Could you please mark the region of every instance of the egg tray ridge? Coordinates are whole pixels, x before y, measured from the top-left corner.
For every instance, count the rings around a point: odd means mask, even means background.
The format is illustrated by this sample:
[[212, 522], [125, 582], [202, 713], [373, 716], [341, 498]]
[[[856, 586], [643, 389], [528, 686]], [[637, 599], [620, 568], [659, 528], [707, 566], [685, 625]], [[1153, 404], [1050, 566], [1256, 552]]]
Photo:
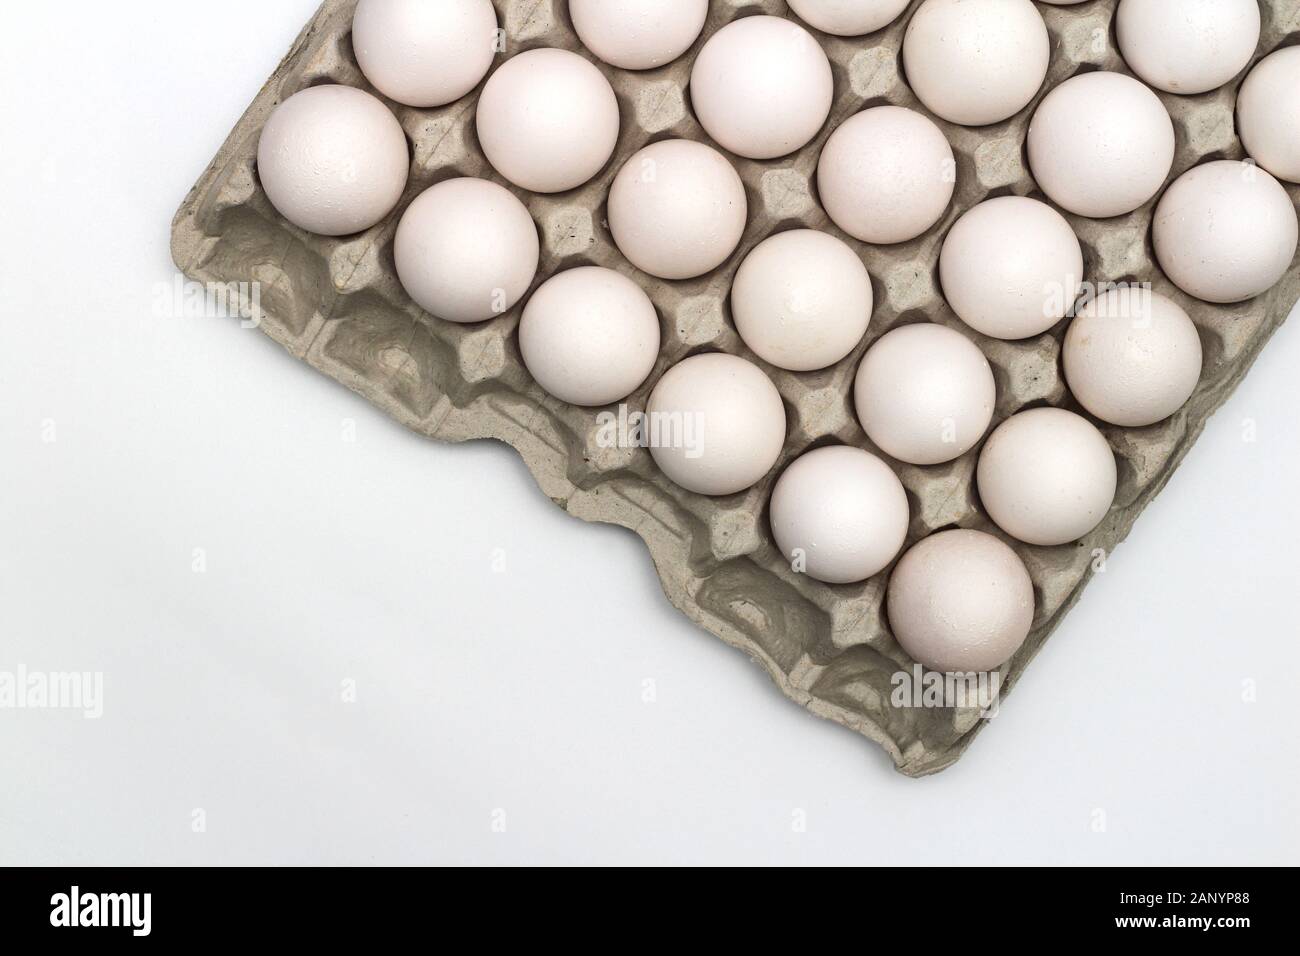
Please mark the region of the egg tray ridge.
[[[501, 439], [516, 448], [546, 495], [577, 518], [626, 526], [646, 542], [669, 600], [691, 619], [762, 665], [788, 698], [881, 744], [903, 774], [922, 776], [953, 764], [986, 723], [975, 708], [895, 708], [890, 701], [892, 675], [913, 665], [891, 636], [882, 603], [889, 570], [860, 585], [830, 586], [794, 572], [772, 544], [766, 502], [781, 468], [811, 447], [841, 442], [874, 450], [851, 410], [853, 375], [866, 348], [889, 329], [914, 321], [935, 321], [963, 332], [981, 347], [993, 368], [999, 391], [994, 424], [1021, 409], [1046, 404], [1079, 409], [1065, 387], [1058, 356], [1066, 322], [1033, 340], [1005, 342], [983, 337], [960, 322], [941, 298], [936, 261], [944, 235], [958, 216], [985, 198], [1013, 194], [1042, 197], [1029, 173], [1023, 145], [1032, 110], [1049, 89], [1079, 72], [1102, 68], [1129, 73], [1113, 41], [1113, 0], [1062, 7], [1039, 4], [1052, 40], [1048, 80], [1033, 103], [1006, 122], [974, 130], [939, 121], [958, 160], [956, 193], [944, 218], [921, 237], [898, 246], [873, 246], [851, 239], [831, 223], [816, 199], [815, 169], [822, 145], [838, 125], [862, 108], [889, 103], [925, 111], [904, 82], [900, 53], [905, 26], [920, 0], [888, 28], [866, 37], [840, 39], [813, 31], [831, 60], [836, 88], [831, 118], [812, 143], [785, 159], [757, 162], [729, 155], [744, 181], [751, 210], [741, 246], [721, 267], [698, 279], [668, 283], [638, 272], [617, 251], [604, 219], [608, 187], [624, 160], [648, 142], [675, 137], [710, 142], [691, 114], [687, 86], [693, 57], [707, 37], [738, 16], [762, 12], [797, 19], [782, 0], [713, 0], [704, 34], [687, 55], [660, 69], [634, 74], [605, 66], [579, 44], [563, 0], [494, 0], [507, 43], [506, 57], [536, 47], [557, 46], [586, 55], [608, 77], [618, 96], [623, 125], [614, 158], [593, 181], [572, 192], [544, 197], [510, 187], [485, 161], [474, 134], [477, 91], [442, 109], [413, 109], [388, 101], [412, 144], [412, 179], [394, 214], [365, 233], [340, 239], [313, 236], [289, 224], [272, 208], [256, 177], [256, 147], [261, 127], [275, 106], [304, 87], [333, 82], [373, 91], [357, 67], [349, 39], [355, 0], [325, 0], [187, 197], [173, 223], [172, 254], [182, 273], [199, 282], [260, 282], [261, 329], [295, 356], [359, 393], [410, 429], [439, 440]], [[513, 189], [537, 220], [543, 248], [535, 286], [557, 271], [590, 263], [631, 275], [649, 293], [660, 315], [664, 346], [651, 378], [626, 401], [630, 411], [642, 408], [664, 370], [690, 354], [721, 349], [756, 361], [773, 378], [787, 406], [789, 435], [779, 464], [754, 489], [721, 499], [694, 495], [670, 483], [643, 449], [607, 448], [598, 441], [597, 410], [572, 407], [543, 393], [522, 365], [515, 333], [523, 304], [482, 325], [457, 325], [430, 317], [411, 302], [396, 280], [392, 247], [397, 222], [411, 199], [436, 182], [459, 176], [485, 177]], [[1130, 215], [1099, 222], [1066, 214], [1083, 245], [1088, 282], [1149, 281], [1188, 310], [1202, 338], [1206, 363], [1196, 392], [1180, 413], [1155, 426], [1127, 430], [1098, 423], [1118, 456], [1119, 484], [1114, 506], [1099, 527], [1075, 545], [1030, 547], [1003, 536], [981, 510], [972, 477], [980, 446], [945, 466], [916, 467], [888, 459], [906, 488], [913, 513], [907, 544], [951, 525], [992, 531], [1013, 546], [1031, 572], [1037, 604], [1033, 631], [1004, 671], [1003, 694], [1010, 690], [1090, 579], [1098, 555], [1111, 553], [1170, 475], [1300, 296], [1300, 258], [1271, 292], [1243, 304], [1216, 307], [1181, 294], [1158, 269], [1149, 241], [1154, 200]], [[761, 363], [741, 342], [729, 317], [728, 295], [734, 273], [749, 250], [773, 232], [795, 226], [829, 231], [859, 251], [871, 274], [876, 303], [867, 337], [850, 356], [824, 372], [790, 373]], [[1158, 93], [1174, 120], [1178, 149], [1168, 182], [1204, 160], [1243, 157], [1232, 114], [1243, 73], [1224, 88], [1191, 98]], [[1255, 59], [1300, 39], [1300, 0], [1263, 0], [1263, 34]], [[1285, 184], [1294, 203], [1300, 187]]]

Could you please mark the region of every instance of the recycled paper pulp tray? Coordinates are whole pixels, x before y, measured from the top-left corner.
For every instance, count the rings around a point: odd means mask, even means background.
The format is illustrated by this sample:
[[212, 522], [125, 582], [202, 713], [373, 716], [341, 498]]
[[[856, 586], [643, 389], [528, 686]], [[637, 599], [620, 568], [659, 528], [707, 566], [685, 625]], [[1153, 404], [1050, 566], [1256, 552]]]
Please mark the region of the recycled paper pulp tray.
[[[758, 361], [740, 340], [730, 319], [728, 295], [734, 273], [749, 249], [777, 230], [803, 226], [836, 234], [860, 253], [872, 276], [876, 305], [867, 336], [851, 355], [825, 371], [794, 374], [763, 364], [788, 406], [788, 437], [779, 465], [751, 490], [721, 499], [698, 496], [671, 484], [644, 449], [601, 447], [596, 410], [571, 407], [543, 393], [523, 367], [515, 334], [522, 306], [481, 325], [458, 325], [432, 317], [414, 305], [396, 280], [392, 251], [396, 225], [407, 204], [431, 183], [472, 175], [505, 183], [486, 162], [474, 136], [477, 92], [440, 109], [413, 109], [389, 102], [412, 144], [412, 179], [396, 211], [368, 232], [339, 239], [310, 235], [290, 225], [272, 208], [257, 179], [256, 150], [260, 129], [276, 104], [308, 86], [334, 82], [373, 91], [356, 64], [349, 36], [355, 0], [326, 0], [185, 200], [173, 224], [173, 257], [184, 274], [202, 283], [260, 282], [262, 330], [298, 358], [349, 387], [416, 432], [445, 441], [496, 438], [515, 447], [548, 497], [577, 518], [626, 526], [645, 540], [671, 603], [704, 628], [760, 663], [788, 698], [879, 743], [905, 775], [931, 774], [955, 762], [986, 723], [976, 707], [894, 707], [892, 677], [914, 665], [892, 637], [882, 604], [889, 570], [860, 585], [830, 586], [793, 571], [774, 546], [767, 519], [769, 491], [784, 465], [812, 447], [839, 442], [873, 450], [851, 407], [853, 375], [866, 348], [888, 330], [917, 320], [942, 323], [971, 337], [991, 360], [999, 391], [994, 423], [1029, 406], [1077, 407], [1063, 383], [1059, 356], [1065, 322], [1031, 341], [1005, 342], [980, 336], [957, 319], [941, 297], [936, 266], [942, 238], [959, 215], [987, 197], [1014, 194], [1042, 197], [1028, 171], [1024, 146], [1029, 117], [1046, 91], [1077, 73], [1098, 69], [1128, 72], [1114, 44], [1113, 0], [1039, 8], [1050, 30], [1053, 59], [1040, 97], [1008, 121], [975, 130], [938, 121], [957, 155], [956, 197], [942, 220], [918, 239], [891, 247], [851, 240], [829, 221], [816, 196], [814, 172], [821, 148], [835, 127], [863, 108], [888, 103], [925, 111], [903, 80], [899, 48], [913, 7], [884, 31], [849, 39], [815, 33], [834, 65], [835, 99], [831, 117], [814, 141], [790, 157], [758, 162], [729, 155], [744, 181], [751, 211], [742, 243], [721, 267], [698, 279], [668, 283], [638, 272], [617, 252], [604, 217], [609, 184], [624, 160], [647, 143], [672, 137], [709, 141], [691, 112], [687, 87], [691, 64], [703, 40], [738, 16], [760, 13], [794, 17], [782, 0], [714, 0], [703, 36], [687, 54], [664, 68], [633, 74], [598, 63], [577, 41], [563, 0], [495, 0], [509, 56], [536, 47], [563, 47], [595, 61], [617, 92], [623, 122], [615, 157], [593, 181], [567, 194], [535, 195], [513, 188], [538, 222], [543, 245], [537, 285], [558, 271], [590, 263], [622, 271], [647, 288], [662, 318], [663, 346], [655, 371], [626, 404], [639, 411], [664, 370], [693, 353], [722, 350]], [[1123, 539], [1300, 296], [1300, 265], [1261, 298], [1221, 307], [1191, 299], [1172, 285], [1155, 264], [1149, 237], [1154, 200], [1129, 215], [1101, 222], [1067, 215], [1082, 242], [1088, 282], [1148, 281], [1189, 311], [1202, 337], [1205, 359], [1201, 382], [1184, 409], [1167, 421], [1139, 430], [1100, 426], [1118, 456], [1119, 484], [1114, 506], [1098, 528], [1073, 545], [1035, 548], [1004, 538], [982, 510], [972, 482], [979, 446], [952, 463], [922, 468], [890, 460], [907, 490], [912, 512], [908, 546], [932, 532], [956, 526], [998, 533], [1016, 549], [1033, 577], [1037, 608], [1032, 634], [1002, 672], [1005, 695], [1087, 584], [1097, 563]], [[1243, 74], [1217, 91], [1190, 97], [1159, 94], [1175, 122], [1177, 152], [1170, 180], [1202, 161], [1244, 156], [1234, 130], [1234, 103]], [[1300, 0], [1265, 0], [1260, 56], [1300, 37]]]

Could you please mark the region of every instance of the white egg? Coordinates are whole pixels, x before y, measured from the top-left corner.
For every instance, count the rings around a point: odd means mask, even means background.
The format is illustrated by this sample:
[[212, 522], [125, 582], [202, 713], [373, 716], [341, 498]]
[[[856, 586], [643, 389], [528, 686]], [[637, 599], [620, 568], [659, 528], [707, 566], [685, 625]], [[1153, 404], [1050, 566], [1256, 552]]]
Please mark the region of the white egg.
[[405, 190], [410, 166], [408, 144], [400, 124], [384, 104], [366, 92], [346, 86], [324, 85], [303, 90], [278, 105], [263, 128], [258, 147], [257, 174], [271, 204], [291, 223], [309, 232], [327, 236], [351, 235], [374, 226], [393, 210]]
[[1175, 153], [1175, 135], [1171, 118], [1155, 93], [1132, 77], [1112, 72], [1090, 72], [1068, 79], [1043, 98], [1031, 121], [1027, 138], [1029, 163], [1036, 181], [1049, 198], [1070, 212], [1092, 218], [1108, 218], [1134, 211], [1155, 196], [1169, 174]]
[[480, 322], [505, 312], [523, 297], [533, 281], [539, 262], [539, 241], [536, 226], [524, 205], [504, 187], [482, 179], [460, 178], [440, 182], [420, 194], [405, 211], [395, 235], [394, 254], [396, 269], [401, 284], [414, 301], [433, 316], [458, 323]]
[[884, 27], [895, 20], [909, 4], [910, 0], [789, 0], [789, 4], [794, 13], [817, 30], [837, 36], [858, 36], [868, 34]]
[[1024, 197], [1006, 196], [980, 202], [959, 218], [945, 238], [940, 257], [940, 276], [944, 297], [957, 315], [975, 330], [995, 338], [1013, 340], [1042, 334], [1066, 316], [1079, 294], [1083, 276], [1083, 257], [1080, 242], [1066, 219], [1045, 203]]
[[1157, 206], [1154, 217], [1153, 242], [1158, 262], [1167, 276], [1184, 291], [1197, 298], [1216, 303], [1233, 303], [1250, 299], [1271, 289], [1287, 271], [1297, 249], [1298, 229], [1296, 211], [1285, 189], [1272, 175], [1252, 164], [1225, 160], [1202, 164], [1181, 175], [1167, 190]]
[[651, 437], [651, 455], [668, 478], [688, 491], [715, 496], [735, 494], [752, 486], [771, 470], [783, 449], [786, 433], [786, 416], [780, 394], [767, 376], [755, 364], [726, 353], [707, 353], [689, 357], [668, 370], [654, 388], [647, 405], [647, 432]]
[[614, 270], [591, 266], [562, 271], [540, 286], [525, 305], [519, 328], [519, 343], [524, 364], [543, 389], [560, 400], [582, 406], [602, 406], [625, 398], [645, 381], [655, 365], [660, 344], [660, 327], [656, 311], [647, 294], [634, 282]]
[[644, 70], [662, 66], [674, 60], [689, 49], [701, 33], [708, 14], [708, 0], [569, 0], [569, 11], [576, 32], [585, 46], [606, 63], [626, 70]]
[[1119, 49], [1126, 63], [1140, 78], [1155, 88], [1177, 94], [1197, 94], [1222, 86], [1248, 65], [1260, 38], [1261, 22], [1258, 0], [1121, 0], [1115, 18]]
[[987, 359], [976, 345], [956, 330], [932, 323], [916, 323], [894, 329], [874, 343], [862, 360], [855, 381], [854, 401], [859, 420], [872, 442], [891, 457], [913, 464], [928, 465], [954, 460], [972, 448], [983, 436], [990, 423], [996, 400], [995, 380]]
[[1253, 160], [1275, 177], [1294, 183], [1300, 183], [1300, 94], [1300, 45], [1276, 50], [1258, 63], [1249, 74], [1240, 89], [1237, 104], [1237, 127], [1244, 147]]
[[352, 40], [358, 63], [368, 80], [384, 95], [404, 105], [425, 108], [446, 105], [469, 93], [487, 74], [496, 52], [498, 24], [491, 0], [360, 0], [354, 14]]
[[819, 448], [797, 458], [778, 479], [771, 496], [770, 523], [779, 551], [792, 567], [815, 579], [832, 584], [848, 584], [866, 580], [886, 568], [904, 545], [909, 523], [909, 505], [904, 487], [886, 463], [863, 449], [838, 445]]
[[1010, 547], [994, 536], [980, 531], [956, 529], [929, 536], [910, 548], [892, 572], [887, 594], [887, 615], [896, 640], [913, 659], [933, 670], [944, 672], [979, 672], [995, 670], [1011, 658], [1024, 642], [1033, 623], [1035, 603], [1032, 581], [1022, 561]]
[[869, 274], [858, 255], [838, 238], [814, 230], [800, 229], [779, 233], [766, 239], [750, 252], [736, 274], [731, 297], [732, 314], [741, 338], [760, 358], [785, 370], [807, 371], [825, 368], [843, 359], [860, 343], [869, 323], [874, 301]]
[[748, 208], [743, 184], [735, 169], [719, 152], [703, 144], [681, 139], [660, 141], [643, 148], [627, 160], [612, 183], [607, 208], [608, 224], [617, 247], [632, 264], [648, 274], [665, 279], [686, 279], [708, 273], [725, 261], [737, 247], [745, 228]]
[[903, 45], [903, 63], [908, 83], [924, 105], [943, 119], [966, 126], [982, 126], [1006, 120], [1028, 105], [1044, 82], [1050, 57], [1050, 44], [1045, 24], [1031, 0], [925, 0], [909, 22]]
[[956, 165], [950, 144], [936, 125], [922, 114], [902, 107], [882, 106], [859, 112], [840, 125], [829, 138], [821, 154], [818, 167], [818, 189], [823, 206], [836, 225], [850, 235], [864, 242], [883, 244], [901, 243], [921, 235], [943, 217], [955, 189]]
[[782, 17], [752, 16], [736, 20], [714, 33], [696, 57], [690, 80], [690, 97], [697, 118], [707, 133], [722, 147], [738, 155], [758, 160], [785, 156], [808, 143], [825, 124], [833, 99], [833, 75], [828, 59], [815, 38], [802, 27]]
[[1202, 349], [1198, 333], [1188, 314], [1172, 300], [1148, 289], [1126, 287], [1105, 292], [1085, 305], [1071, 323], [1063, 345], [1063, 368], [1071, 391], [1082, 406], [1098, 418], [1117, 425], [1133, 427], [1146, 426], [1165, 419], [1182, 407], [1196, 388], [1202, 368]]
[[976, 474], [979, 496], [989, 516], [1006, 533], [1029, 544], [1049, 546], [1074, 542], [1095, 528], [1105, 517], [1113, 502], [1117, 484], [1117, 466], [1110, 445], [1094, 425], [1075, 413], [1051, 407], [1039, 407], [1012, 416], [995, 429], [981, 452]]
[[515, 185], [534, 192], [551, 193], [567, 191], [585, 183], [598, 173], [613, 154], [620, 127], [619, 107], [614, 91], [600, 70], [583, 57], [566, 50], [547, 48], [527, 51], [510, 59], [492, 75], [479, 98], [476, 118], [478, 139], [487, 159], [498, 172]]

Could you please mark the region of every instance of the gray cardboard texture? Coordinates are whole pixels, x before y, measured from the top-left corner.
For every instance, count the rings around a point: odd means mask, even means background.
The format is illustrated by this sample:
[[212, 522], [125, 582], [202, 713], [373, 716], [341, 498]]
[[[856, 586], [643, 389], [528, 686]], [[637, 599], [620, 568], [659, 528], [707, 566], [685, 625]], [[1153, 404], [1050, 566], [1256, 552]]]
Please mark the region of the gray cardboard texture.
[[[730, 156], [746, 184], [751, 216], [739, 249], [717, 270], [697, 279], [666, 283], [637, 272], [616, 250], [603, 218], [608, 187], [623, 160], [650, 141], [678, 137], [707, 140], [688, 107], [689, 65], [703, 40], [735, 17], [760, 12], [793, 17], [782, 0], [714, 0], [703, 38], [686, 56], [661, 69], [634, 74], [600, 65], [618, 93], [623, 123], [615, 158], [592, 182], [570, 193], [542, 197], [514, 189], [539, 224], [543, 255], [536, 284], [560, 270], [591, 263], [617, 269], [647, 288], [661, 316], [664, 344], [655, 372], [626, 404], [637, 411], [664, 370], [689, 354], [720, 349], [753, 359], [729, 320], [728, 294], [735, 270], [749, 250], [776, 230], [804, 226], [838, 235], [860, 253], [872, 276], [877, 306], [866, 338], [850, 356], [824, 372], [790, 373], [764, 365], [787, 403], [787, 446], [778, 467], [750, 491], [717, 500], [689, 493], [668, 482], [643, 449], [605, 448], [597, 440], [597, 410], [570, 407], [544, 394], [522, 366], [515, 337], [521, 306], [485, 324], [461, 326], [427, 316], [406, 297], [395, 276], [391, 246], [400, 213], [423, 188], [460, 175], [503, 181], [484, 160], [474, 135], [475, 92], [450, 106], [425, 111], [390, 103], [413, 145], [413, 174], [403, 201], [387, 220], [363, 234], [336, 240], [305, 234], [278, 216], [259, 186], [255, 163], [259, 131], [274, 106], [305, 87], [332, 81], [373, 91], [356, 66], [349, 36], [355, 0], [326, 0], [185, 201], [175, 219], [172, 246], [178, 268], [198, 282], [260, 282], [264, 333], [420, 434], [450, 442], [493, 437], [516, 447], [547, 497], [576, 517], [625, 526], [645, 540], [670, 601], [702, 627], [760, 662], [788, 698], [881, 744], [904, 774], [923, 776], [953, 764], [985, 723], [976, 708], [893, 707], [891, 677], [913, 665], [891, 636], [882, 606], [888, 571], [859, 586], [828, 586], [794, 572], [772, 545], [765, 505], [780, 468], [811, 447], [837, 442], [871, 448], [852, 411], [852, 377], [867, 346], [899, 324], [931, 320], [959, 330], [980, 345], [994, 367], [999, 397], [994, 423], [1030, 405], [1076, 407], [1063, 382], [1058, 357], [1066, 322], [1036, 339], [1010, 343], [981, 337], [958, 320], [941, 298], [936, 265], [942, 238], [960, 214], [987, 197], [1009, 194], [1041, 196], [1027, 170], [1023, 143], [1035, 102], [1007, 122], [973, 130], [938, 121], [957, 154], [956, 196], [944, 219], [916, 240], [890, 247], [858, 243], [835, 228], [817, 202], [814, 173], [821, 146], [839, 124], [864, 107], [889, 103], [923, 110], [903, 80], [899, 52], [910, 11], [879, 33], [851, 40], [817, 34], [834, 66], [836, 97], [830, 120], [811, 144], [785, 159], [760, 162]], [[1300, 296], [1300, 264], [1265, 296], [1234, 306], [1214, 306], [1183, 295], [1158, 271], [1149, 240], [1153, 201], [1132, 214], [1103, 222], [1067, 216], [1082, 241], [1088, 282], [1148, 281], [1189, 311], [1204, 341], [1202, 381], [1187, 406], [1171, 419], [1145, 429], [1101, 428], [1118, 455], [1120, 483], [1113, 509], [1099, 527], [1075, 545], [1045, 548], [1012, 542], [1034, 579], [1038, 611], [1030, 638], [1004, 669], [1003, 693], [1014, 684], [1087, 583], [1097, 563], [1123, 539]], [[950, 525], [998, 532], [982, 511], [972, 485], [978, 447], [950, 464], [922, 468], [891, 461], [908, 491], [913, 517], [907, 544]], [[1052, 37], [1052, 61], [1043, 94], [1077, 72], [1101, 69], [1129, 72], [1115, 48], [1110, 0], [1040, 7]], [[1170, 180], [1205, 160], [1244, 156], [1234, 130], [1234, 97], [1243, 75], [1219, 90], [1193, 97], [1159, 94], [1174, 119], [1178, 146]], [[495, 0], [510, 54], [555, 45], [591, 57], [577, 41], [563, 0]], [[1300, 0], [1263, 0], [1264, 31], [1257, 57], [1300, 38]]]

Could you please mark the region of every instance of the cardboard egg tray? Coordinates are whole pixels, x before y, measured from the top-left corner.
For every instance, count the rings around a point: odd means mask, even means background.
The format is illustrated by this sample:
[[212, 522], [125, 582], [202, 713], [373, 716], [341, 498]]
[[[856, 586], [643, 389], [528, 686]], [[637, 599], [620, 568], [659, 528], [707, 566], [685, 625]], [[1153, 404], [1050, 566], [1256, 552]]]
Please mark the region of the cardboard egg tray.
[[[616, 250], [604, 218], [609, 184], [625, 159], [648, 142], [677, 137], [709, 141], [691, 113], [688, 88], [691, 63], [704, 39], [736, 17], [758, 12], [793, 17], [782, 0], [714, 0], [704, 35], [687, 55], [661, 69], [633, 74], [604, 66], [580, 46], [563, 0], [495, 0], [509, 55], [546, 45], [574, 50], [597, 62], [618, 94], [623, 123], [615, 157], [594, 181], [570, 193], [543, 197], [515, 189], [538, 223], [543, 248], [537, 285], [556, 272], [586, 263], [610, 267], [633, 277], [649, 292], [661, 316], [664, 345], [654, 373], [625, 404], [639, 411], [664, 369], [694, 353], [724, 349], [755, 361], [730, 322], [728, 295], [734, 273], [748, 251], [775, 231], [802, 226], [837, 234], [860, 253], [873, 279], [876, 304], [867, 337], [845, 360], [822, 372], [792, 373], [764, 365], [788, 405], [788, 438], [782, 460], [757, 487], [731, 497], [707, 498], [681, 490], [659, 472], [646, 449], [601, 447], [596, 410], [571, 407], [544, 394], [522, 366], [515, 333], [522, 306], [482, 325], [456, 325], [426, 315], [405, 295], [395, 276], [392, 239], [402, 211], [419, 192], [442, 179], [471, 175], [505, 183], [486, 162], [474, 137], [477, 91], [447, 107], [422, 111], [389, 102], [412, 143], [413, 173], [403, 201], [387, 220], [363, 234], [336, 240], [306, 234], [278, 216], [259, 185], [255, 163], [259, 132], [273, 108], [298, 90], [326, 82], [371, 89], [356, 64], [349, 35], [355, 0], [326, 0], [184, 202], [174, 222], [173, 256], [182, 272], [201, 283], [260, 282], [262, 329], [293, 355], [354, 390], [415, 431], [444, 441], [496, 438], [517, 448], [547, 497], [578, 518], [625, 526], [645, 540], [670, 601], [695, 622], [760, 663], [788, 698], [881, 744], [904, 774], [923, 776], [952, 764], [986, 723], [977, 707], [894, 707], [893, 676], [914, 666], [891, 635], [883, 605], [888, 571], [858, 586], [829, 586], [793, 571], [774, 546], [766, 515], [771, 486], [786, 463], [812, 447], [838, 442], [873, 449], [851, 410], [853, 376], [865, 349], [886, 331], [911, 321], [934, 321], [957, 329], [981, 346], [994, 368], [999, 395], [994, 424], [1025, 407], [1047, 404], [1076, 408], [1061, 374], [1059, 354], [1066, 321], [1036, 339], [1010, 343], [982, 337], [959, 321], [942, 299], [936, 266], [942, 239], [959, 215], [984, 199], [1009, 193], [1042, 197], [1028, 171], [1023, 143], [1035, 103], [1004, 123], [972, 130], [939, 121], [958, 158], [956, 196], [944, 218], [919, 239], [897, 246], [872, 246], [850, 239], [832, 224], [818, 203], [814, 173], [823, 143], [840, 123], [863, 108], [888, 103], [923, 110], [904, 80], [899, 49], [911, 11], [876, 35], [846, 39], [817, 34], [834, 67], [835, 99], [830, 120], [812, 143], [790, 157], [760, 162], [730, 156], [745, 183], [751, 211], [741, 246], [722, 267], [698, 279], [668, 283], [639, 273]], [[1138, 430], [1101, 426], [1118, 457], [1120, 481], [1114, 506], [1101, 525], [1076, 545], [1037, 548], [1011, 541], [1033, 577], [1038, 608], [1032, 634], [1002, 672], [1005, 695], [1084, 588], [1099, 560], [1121, 541], [1300, 296], [1300, 264], [1269, 293], [1237, 306], [1213, 306], [1182, 295], [1158, 270], [1149, 239], [1154, 201], [1130, 215], [1103, 222], [1067, 216], [1082, 241], [1088, 282], [1148, 281], [1189, 311], [1203, 339], [1205, 361], [1201, 383], [1185, 408], [1165, 422]], [[999, 533], [981, 509], [972, 478], [979, 446], [954, 462], [926, 468], [890, 461], [907, 489], [913, 514], [907, 544], [953, 525]], [[1113, 41], [1113, 0], [1094, 0], [1074, 6], [1039, 5], [1052, 39], [1048, 89], [1083, 70], [1128, 71]], [[1191, 98], [1160, 94], [1174, 121], [1178, 150], [1170, 180], [1201, 161], [1244, 156], [1234, 130], [1234, 103], [1242, 75], [1221, 89]], [[1300, 0], [1263, 0], [1264, 26], [1258, 57], [1300, 37]]]

